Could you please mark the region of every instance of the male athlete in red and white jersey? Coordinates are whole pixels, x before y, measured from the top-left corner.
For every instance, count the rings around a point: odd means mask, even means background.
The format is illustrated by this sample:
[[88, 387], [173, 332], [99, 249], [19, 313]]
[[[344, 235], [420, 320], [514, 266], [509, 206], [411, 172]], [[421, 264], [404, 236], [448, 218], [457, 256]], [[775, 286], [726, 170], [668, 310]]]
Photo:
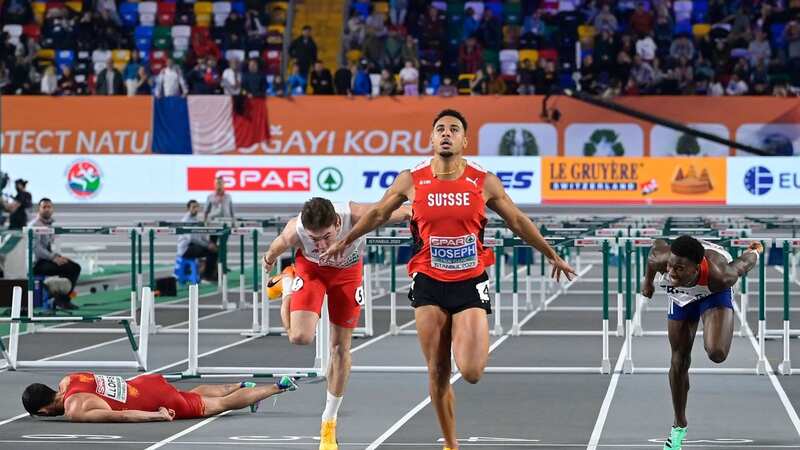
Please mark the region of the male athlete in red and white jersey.
[[[299, 248], [296, 254], [293, 277], [285, 278], [287, 286], [291, 278], [290, 290], [284, 287], [284, 304], [282, 308], [282, 319], [290, 341], [294, 344], [307, 345], [313, 341], [324, 297], [328, 296], [328, 308], [331, 325], [331, 358], [327, 376], [328, 385], [325, 410], [322, 415], [320, 450], [336, 450], [336, 421], [350, 371], [350, 349], [353, 328], [357, 326], [364, 297], [362, 282], [363, 268], [361, 254], [364, 248], [364, 238], [355, 240], [341, 252], [342, 256], [334, 258], [323, 255], [329, 245], [349, 233], [352, 227], [372, 205], [352, 202], [334, 204], [327, 199], [315, 197], [305, 203], [298, 217], [291, 219], [282, 232], [272, 243], [263, 258], [264, 269], [269, 272], [280, 255], [290, 248]], [[389, 222], [400, 222], [410, 219], [410, 207], [402, 207], [389, 217]]]
[[127, 381], [119, 376], [98, 375], [90, 372], [78, 372], [67, 375], [59, 382], [57, 392], [44, 384], [35, 383], [28, 386], [22, 394], [23, 407], [32, 415], [43, 416], [55, 416], [64, 415], [72, 422], [147, 422], [208, 417], [230, 410], [240, 409], [282, 392], [297, 389], [297, 385], [287, 376], [274, 384], [257, 386], [253, 383], [244, 383], [217, 385], [200, 385], [187, 392], [178, 390], [166, 381], [162, 375], [154, 374], [142, 375]]
[[487, 315], [490, 311], [489, 282], [485, 269], [494, 263], [493, 251], [483, 246], [484, 228], [487, 222], [485, 205], [497, 212], [515, 234], [544, 254], [553, 266], [552, 275], [559, 279], [563, 272], [570, 279], [574, 271], [548, 244], [531, 221], [511, 200], [498, 177], [464, 158], [462, 153], [467, 144], [467, 122], [459, 112], [445, 109], [434, 119], [431, 140], [435, 157], [410, 171], [402, 171], [379, 203], [368, 212], [342, 240], [332, 245], [323, 257], [339, 255], [362, 236], [386, 222], [404, 202], [411, 201], [413, 214], [411, 224], [415, 253], [407, 267], [413, 282], [409, 296], [414, 307], [419, 341], [428, 365], [430, 393], [446, 443], [445, 449], [458, 449], [455, 428], [454, 394], [449, 382], [450, 374], [451, 345], [460, 374], [470, 383], [477, 383], [481, 377], [487, 362], [489, 337]]

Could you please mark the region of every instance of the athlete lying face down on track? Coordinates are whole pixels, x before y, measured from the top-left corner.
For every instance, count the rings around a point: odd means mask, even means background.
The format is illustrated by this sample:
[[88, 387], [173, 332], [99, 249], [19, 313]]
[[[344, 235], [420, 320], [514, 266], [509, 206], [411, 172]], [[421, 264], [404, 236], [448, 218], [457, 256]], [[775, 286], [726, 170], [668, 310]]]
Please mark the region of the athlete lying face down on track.
[[234, 410], [250, 406], [253, 413], [261, 400], [288, 391], [295, 391], [298, 387], [290, 377], [283, 376], [276, 384], [260, 385], [250, 382], [214, 385], [200, 385], [188, 391], [180, 391], [167, 382], [162, 375], [154, 374], [142, 375], [127, 381], [119, 376], [98, 375], [90, 372], [78, 372], [67, 375], [59, 382], [57, 392], [44, 384], [35, 383], [28, 386], [22, 394], [22, 402], [26, 410], [33, 416], [64, 416], [72, 422], [149, 422], [208, 417], [230, 410]]
[[646, 273], [641, 294], [651, 299], [657, 285], [664, 290], [669, 300], [668, 319], [668, 335], [671, 348], [671, 362], [669, 377], [674, 413], [674, 422], [663, 450], [680, 450], [687, 431], [686, 407], [689, 388], [689, 373], [692, 349], [699, 321], [703, 321], [703, 334], [704, 346], [709, 359], [715, 363], [722, 363], [727, 358], [731, 345], [734, 326], [734, 312], [732, 300], [732, 289], [739, 279], [753, 268], [763, 250], [763, 245], [754, 241], [739, 258], [735, 259], [721, 246], [685, 235], [669, 243], [660, 239], [655, 240], [648, 258]]

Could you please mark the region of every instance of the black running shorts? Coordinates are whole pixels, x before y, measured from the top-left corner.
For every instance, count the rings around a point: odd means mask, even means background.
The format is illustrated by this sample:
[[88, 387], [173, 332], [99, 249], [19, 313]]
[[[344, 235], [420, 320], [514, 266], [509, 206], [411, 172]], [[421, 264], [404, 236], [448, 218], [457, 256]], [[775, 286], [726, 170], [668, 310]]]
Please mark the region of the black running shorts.
[[491, 306], [490, 283], [488, 276], [485, 272], [477, 277], [463, 281], [451, 282], [438, 281], [422, 273], [416, 273], [413, 278], [412, 286], [408, 295], [410, 301], [414, 308], [426, 305], [436, 305], [451, 314], [456, 314], [470, 308], [480, 308], [485, 310], [488, 315], [492, 313]]

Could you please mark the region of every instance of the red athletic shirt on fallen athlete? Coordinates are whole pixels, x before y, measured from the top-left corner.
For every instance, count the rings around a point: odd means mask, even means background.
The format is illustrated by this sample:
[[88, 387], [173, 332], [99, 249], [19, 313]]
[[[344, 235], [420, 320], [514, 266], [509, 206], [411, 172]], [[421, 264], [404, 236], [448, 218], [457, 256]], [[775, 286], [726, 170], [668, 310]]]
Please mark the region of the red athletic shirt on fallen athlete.
[[469, 160], [460, 178], [453, 180], [440, 180], [433, 176], [431, 162], [427, 161], [411, 170], [414, 188], [414, 199], [412, 203], [412, 218], [410, 226], [414, 242], [414, 254], [408, 264], [408, 274], [423, 273], [437, 280], [446, 282], [461, 281], [480, 276], [495, 260], [493, 250], [483, 247], [483, 235], [487, 221], [483, 196], [483, 185], [487, 171]]
[[88, 393], [96, 395], [106, 402], [112, 410], [118, 411], [125, 410], [135, 410], [155, 412], [162, 406], [174, 410], [176, 414], [175, 419], [186, 419], [204, 417], [204, 405], [200, 394], [179, 391], [165, 380], [162, 375], [152, 374], [139, 376], [127, 382], [122, 377], [114, 376], [96, 375], [90, 372], [80, 372], [68, 375], [70, 379], [64, 398], [65, 402], [71, 395], [78, 393]]

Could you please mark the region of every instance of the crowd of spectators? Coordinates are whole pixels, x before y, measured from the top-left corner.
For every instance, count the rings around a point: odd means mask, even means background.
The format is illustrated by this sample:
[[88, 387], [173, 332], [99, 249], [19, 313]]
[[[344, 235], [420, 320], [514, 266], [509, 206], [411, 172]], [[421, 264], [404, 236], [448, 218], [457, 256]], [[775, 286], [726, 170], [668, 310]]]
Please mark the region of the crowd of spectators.
[[[552, 0], [509, 2], [493, 1], [437, 2], [406, 0], [390, 1], [387, 14], [373, 3], [356, 0], [345, 25], [344, 46], [354, 74], [360, 69], [379, 76], [379, 89], [372, 88], [381, 95], [460, 94], [546, 94], [570, 87], [604, 96], [650, 94], [733, 95], [797, 94], [800, 76], [800, 2], [780, 1], [665, 0], [621, 1]], [[410, 67], [417, 70], [416, 78], [402, 74]], [[407, 84], [416, 84], [418, 89], [406, 89]]]
[[[36, 3], [25, 0], [3, 0], [0, 20], [4, 26], [0, 46], [0, 91], [7, 94], [183, 95], [187, 94], [268, 95], [472, 95], [545, 94], [571, 88], [605, 96], [650, 94], [737, 95], [796, 95], [800, 81], [800, 2], [789, 0], [532, 0], [504, 1], [352, 0], [342, 39], [344, 65], [333, 73], [317, 60], [317, 47], [309, 26], [288, 47], [286, 74], [281, 72], [282, 31], [274, 26], [286, 20], [265, 0], [249, 0], [230, 4], [223, 18], [215, 11], [213, 24], [199, 12], [198, 3], [178, 2], [165, 17], [158, 2], [156, 29], [143, 30], [144, 14], [130, 18], [131, 3], [108, 0], [87, 0], [47, 4], [37, 17]], [[188, 34], [175, 29], [185, 24]]]

